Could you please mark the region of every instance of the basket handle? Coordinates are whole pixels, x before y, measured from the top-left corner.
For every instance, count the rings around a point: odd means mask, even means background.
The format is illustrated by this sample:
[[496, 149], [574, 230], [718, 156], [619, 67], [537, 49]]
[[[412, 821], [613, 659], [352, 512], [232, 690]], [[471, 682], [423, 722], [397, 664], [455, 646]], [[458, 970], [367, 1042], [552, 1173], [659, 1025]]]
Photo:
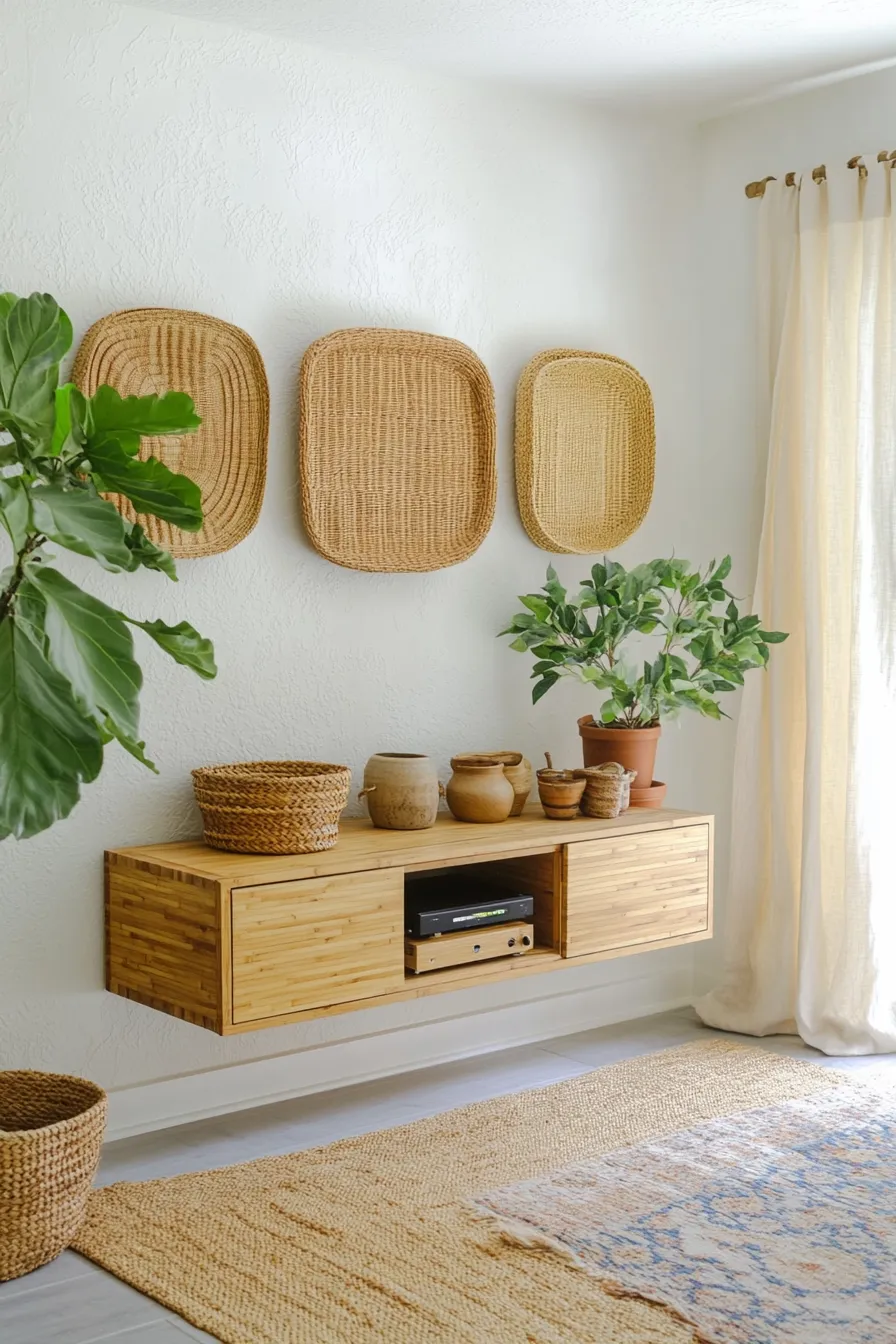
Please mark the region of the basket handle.
[[373, 785], [374, 786], [368, 786], [359, 791], [358, 798], [360, 801], [366, 796], [371, 793], [375, 791], [377, 786]]

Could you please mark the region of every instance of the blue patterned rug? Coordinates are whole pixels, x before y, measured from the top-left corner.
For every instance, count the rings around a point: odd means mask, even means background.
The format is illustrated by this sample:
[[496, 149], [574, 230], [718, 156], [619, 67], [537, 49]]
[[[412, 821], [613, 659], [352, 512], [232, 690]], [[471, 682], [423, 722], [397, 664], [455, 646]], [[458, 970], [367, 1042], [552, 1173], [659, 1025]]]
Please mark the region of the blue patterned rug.
[[813, 1097], [707, 1122], [663, 1139], [626, 1148], [480, 1197], [474, 1207], [493, 1218], [509, 1240], [565, 1254], [615, 1292], [661, 1303], [687, 1321], [708, 1344], [896, 1344], [896, 1093], [863, 1086], [840, 1086]]

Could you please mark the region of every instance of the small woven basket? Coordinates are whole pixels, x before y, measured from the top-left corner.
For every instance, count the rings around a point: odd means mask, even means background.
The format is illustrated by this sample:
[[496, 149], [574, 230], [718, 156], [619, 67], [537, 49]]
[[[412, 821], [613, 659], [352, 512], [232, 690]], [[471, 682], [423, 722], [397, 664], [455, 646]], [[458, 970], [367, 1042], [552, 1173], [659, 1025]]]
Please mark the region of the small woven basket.
[[617, 762], [608, 762], [600, 766], [584, 768], [575, 772], [576, 777], [585, 779], [585, 789], [580, 805], [582, 815], [603, 819], [613, 819], [629, 808], [631, 784], [637, 772], [626, 770]]
[[309, 761], [262, 762], [198, 768], [192, 772], [196, 798], [203, 817], [205, 841], [212, 847], [239, 853], [294, 854], [323, 851], [336, 845], [339, 819], [348, 799], [352, 772], [345, 766]]
[[74, 1239], [84, 1218], [87, 1201], [99, 1161], [105, 1125], [107, 1102], [103, 1089], [81, 1078], [30, 1071], [0, 1071], [0, 1281], [18, 1278], [57, 1257]]

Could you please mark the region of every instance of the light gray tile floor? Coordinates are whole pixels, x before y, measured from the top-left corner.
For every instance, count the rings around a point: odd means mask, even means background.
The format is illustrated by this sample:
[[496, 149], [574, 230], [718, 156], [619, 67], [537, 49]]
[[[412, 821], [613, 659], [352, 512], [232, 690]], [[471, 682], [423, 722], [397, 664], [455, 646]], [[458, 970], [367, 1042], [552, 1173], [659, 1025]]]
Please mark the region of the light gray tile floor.
[[[472, 1059], [199, 1122], [106, 1145], [99, 1181], [139, 1180], [216, 1167], [310, 1147], [414, 1120], [475, 1101], [553, 1083], [616, 1061], [721, 1033], [709, 1032], [686, 1009]], [[72, 1252], [30, 1275], [0, 1285], [0, 1341], [4, 1344], [184, 1344], [189, 1340], [213, 1339]], [[896, 1081], [896, 1056], [841, 1060], [825, 1058], [795, 1038], [780, 1037], [764, 1039], [730, 1037], [776, 1052], [832, 1066], [889, 1073]]]

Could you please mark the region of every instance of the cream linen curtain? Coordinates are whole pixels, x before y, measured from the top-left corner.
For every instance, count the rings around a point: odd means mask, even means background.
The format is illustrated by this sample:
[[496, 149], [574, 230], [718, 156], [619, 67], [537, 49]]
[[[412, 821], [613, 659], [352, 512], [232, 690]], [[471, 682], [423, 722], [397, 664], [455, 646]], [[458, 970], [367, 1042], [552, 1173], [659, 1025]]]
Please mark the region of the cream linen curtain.
[[891, 211], [891, 167], [875, 163], [863, 180], [855, 169], [832, 169], [821, 186], [805, 175], [800, 189], [769, 182], [760, 209], [762, 431], [768, 430], [769, 460], [755, 604], [767, 627], [791, 632], [788, 642], [773, 649], [768, 671], [747, 677], [737, 738], [726, 974], [722, 986], [696, 1003], [699, 1014], [710, 1025], [757, 1035], [797, 1031], [806, 1042], [831, 1055], [896, 1051], [896, 350], [896, 228]]

